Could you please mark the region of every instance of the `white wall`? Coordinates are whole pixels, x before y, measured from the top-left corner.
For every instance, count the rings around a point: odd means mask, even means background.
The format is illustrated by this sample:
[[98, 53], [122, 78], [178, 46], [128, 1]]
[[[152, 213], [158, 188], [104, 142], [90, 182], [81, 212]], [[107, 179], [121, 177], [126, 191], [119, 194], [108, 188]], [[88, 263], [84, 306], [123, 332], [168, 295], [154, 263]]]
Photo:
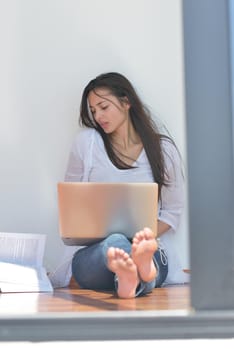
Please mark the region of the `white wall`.
[[[0, 35], [1, 39], [0, 86], [1, 99], [0, 108], [1, 123], [0, 128], [0, 231], [42, 233], [48, 234], [46, 250], [45, 263], [49, 269], [56, 265], [62, 250], [62, 244], [59, 239], [56, 194], [56, 183], [63, 179], [71, 143], [78, 127], [78, 118], [79, 104], [82, 90], [88, 81], [96, 75], [106, 71], [118, 71], [124, 74], [133, 82], [144, 101], [166, 125], [175, 139], [185, 159], [183, 70], [181, 18], [181, 0], [175, 0], [39, 0], [3, 0], [0, 4]], [[178, 237], [178, 244], [186, 268], [188, 265], [187, 234], [187, 216], [185, 215]]]

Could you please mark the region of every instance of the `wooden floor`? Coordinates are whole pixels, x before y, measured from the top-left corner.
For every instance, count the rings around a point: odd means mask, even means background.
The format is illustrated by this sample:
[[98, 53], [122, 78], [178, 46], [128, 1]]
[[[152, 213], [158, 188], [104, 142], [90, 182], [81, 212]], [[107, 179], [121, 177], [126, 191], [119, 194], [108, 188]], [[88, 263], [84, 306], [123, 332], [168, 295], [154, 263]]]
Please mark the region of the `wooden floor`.
[[74, 287], [58, 289], [51, 293], [6, 293], [0, 295], [0, 314], [30, 314], [48, 312], [71, 312], [112, 311], [122, 310], [127, 311], [132, 310], [134, 311], [143, 310], [147, 311], [152, 310], [190, 310], [190, 290], [189, 285], [177, 285], [154, 289], [150, 295], [129, 300], [117, 298], [112, 292], [99, 292], [81, 289]]

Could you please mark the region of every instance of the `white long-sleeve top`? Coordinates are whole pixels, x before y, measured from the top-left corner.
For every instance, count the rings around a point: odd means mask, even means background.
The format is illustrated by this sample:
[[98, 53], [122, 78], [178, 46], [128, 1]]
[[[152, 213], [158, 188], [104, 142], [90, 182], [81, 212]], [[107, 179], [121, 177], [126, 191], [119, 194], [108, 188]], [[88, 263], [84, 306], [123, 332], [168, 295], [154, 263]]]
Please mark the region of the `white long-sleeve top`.
[[[96, 129], [84, 128], [78, 132], [73, 142], [70, 153], [64, 181], [75, 182], [152, 182], [154, 181], [150, 165], [144, 150], [144, 148], [134, 164], [135, 168], [131, 169], [117, 169], [107, 155], [103, 141]], [[168, 275], [164, 284], [184, 283], [188, 282], [188, 275], [184, 273], [175, 247], [174, 238], [176, 231], [179, 225], [184, 206], [184, 181], [181, 166], [181, 160], [177, 150], [173, 144], [165, 139], [162, 142], [162, 146], [167, 173], [169, 180], [169, 186], [162, 186], [161, 200], [158, 204], [158, 219], [170, 225], [171, 229], [165, 233], [160, 238], [160, 243], [166, 252], [168, 259]], [[74, 252], [83, 247], [76, 246], [64, 246], [65, 250], [63, 259], [58, 267], [50, 276], [51, 281], [54, 287], [61, 287], [65, 286], [69, 283], [71, 276], [71, 263]]]

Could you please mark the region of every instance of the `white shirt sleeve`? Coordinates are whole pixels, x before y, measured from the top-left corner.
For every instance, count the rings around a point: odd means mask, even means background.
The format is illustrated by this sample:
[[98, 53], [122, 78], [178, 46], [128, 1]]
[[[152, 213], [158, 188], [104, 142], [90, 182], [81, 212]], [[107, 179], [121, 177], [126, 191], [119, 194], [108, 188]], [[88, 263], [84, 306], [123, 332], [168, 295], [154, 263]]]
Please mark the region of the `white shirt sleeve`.
[[171, 226], [172, 230], [175, 231], [178, 227], [184, 207], [185, 197], [185, 185], [183, 173], [182, 166], [181, 158], [175, 146], [169, 141], [164, 140], [162, 144], [164, 155], [165, 164], [167, 172], [167, 179], [168, 185], [162, 187], [161, 196], [161, 201], [159, 201], [159, 206], [158, 219], [166, 223]]
[[[65, 182], [76, 182], [87, 181], [86, 173], [90, 164], [92, 150], [91, 146], [93, 142], [93, 131], [88, 129], [83, 129], [79, 131], [74, 140], [72, 145], [68, 161], [67, 169], [65, 175]], [[59, 288], [66, 287], [69, 283], [72, 275], [72, 271], [71, 267], [72, 261], [73, 256], [76, 251], [83, 248], [83, 246], [68, 246], [64, 245], [64, 249], [62, 257], [59, 264], [54, 271], [50, 272], [49, 277], [52, 284], [54, 288]]]
[[85, 181], [85, 174], [88, 163], [88, 160], [91, 153], [90, 144], [92, 144], [92, 140], [93, 134], [92, 130], [87, 129], [83, 129], [78, 132], [73, 142], [69, 156], [67, 167], [65, 175], [65, 181], [70, 182], [80, 182]]

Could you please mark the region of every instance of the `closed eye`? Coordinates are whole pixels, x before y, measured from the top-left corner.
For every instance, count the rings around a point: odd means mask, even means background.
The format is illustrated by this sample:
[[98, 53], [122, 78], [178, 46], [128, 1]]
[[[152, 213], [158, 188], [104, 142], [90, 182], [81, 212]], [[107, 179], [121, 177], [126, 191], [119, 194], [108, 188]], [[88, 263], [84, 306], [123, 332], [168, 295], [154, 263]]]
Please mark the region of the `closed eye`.
[[[109, 106], [110, 105], [103, 105], [98, 107], [102, 110], [106, 110]], [[91, 108], [90, 109], [90, 110], [93, 116], [96, 114], [96, 108], [95, 110]]]

